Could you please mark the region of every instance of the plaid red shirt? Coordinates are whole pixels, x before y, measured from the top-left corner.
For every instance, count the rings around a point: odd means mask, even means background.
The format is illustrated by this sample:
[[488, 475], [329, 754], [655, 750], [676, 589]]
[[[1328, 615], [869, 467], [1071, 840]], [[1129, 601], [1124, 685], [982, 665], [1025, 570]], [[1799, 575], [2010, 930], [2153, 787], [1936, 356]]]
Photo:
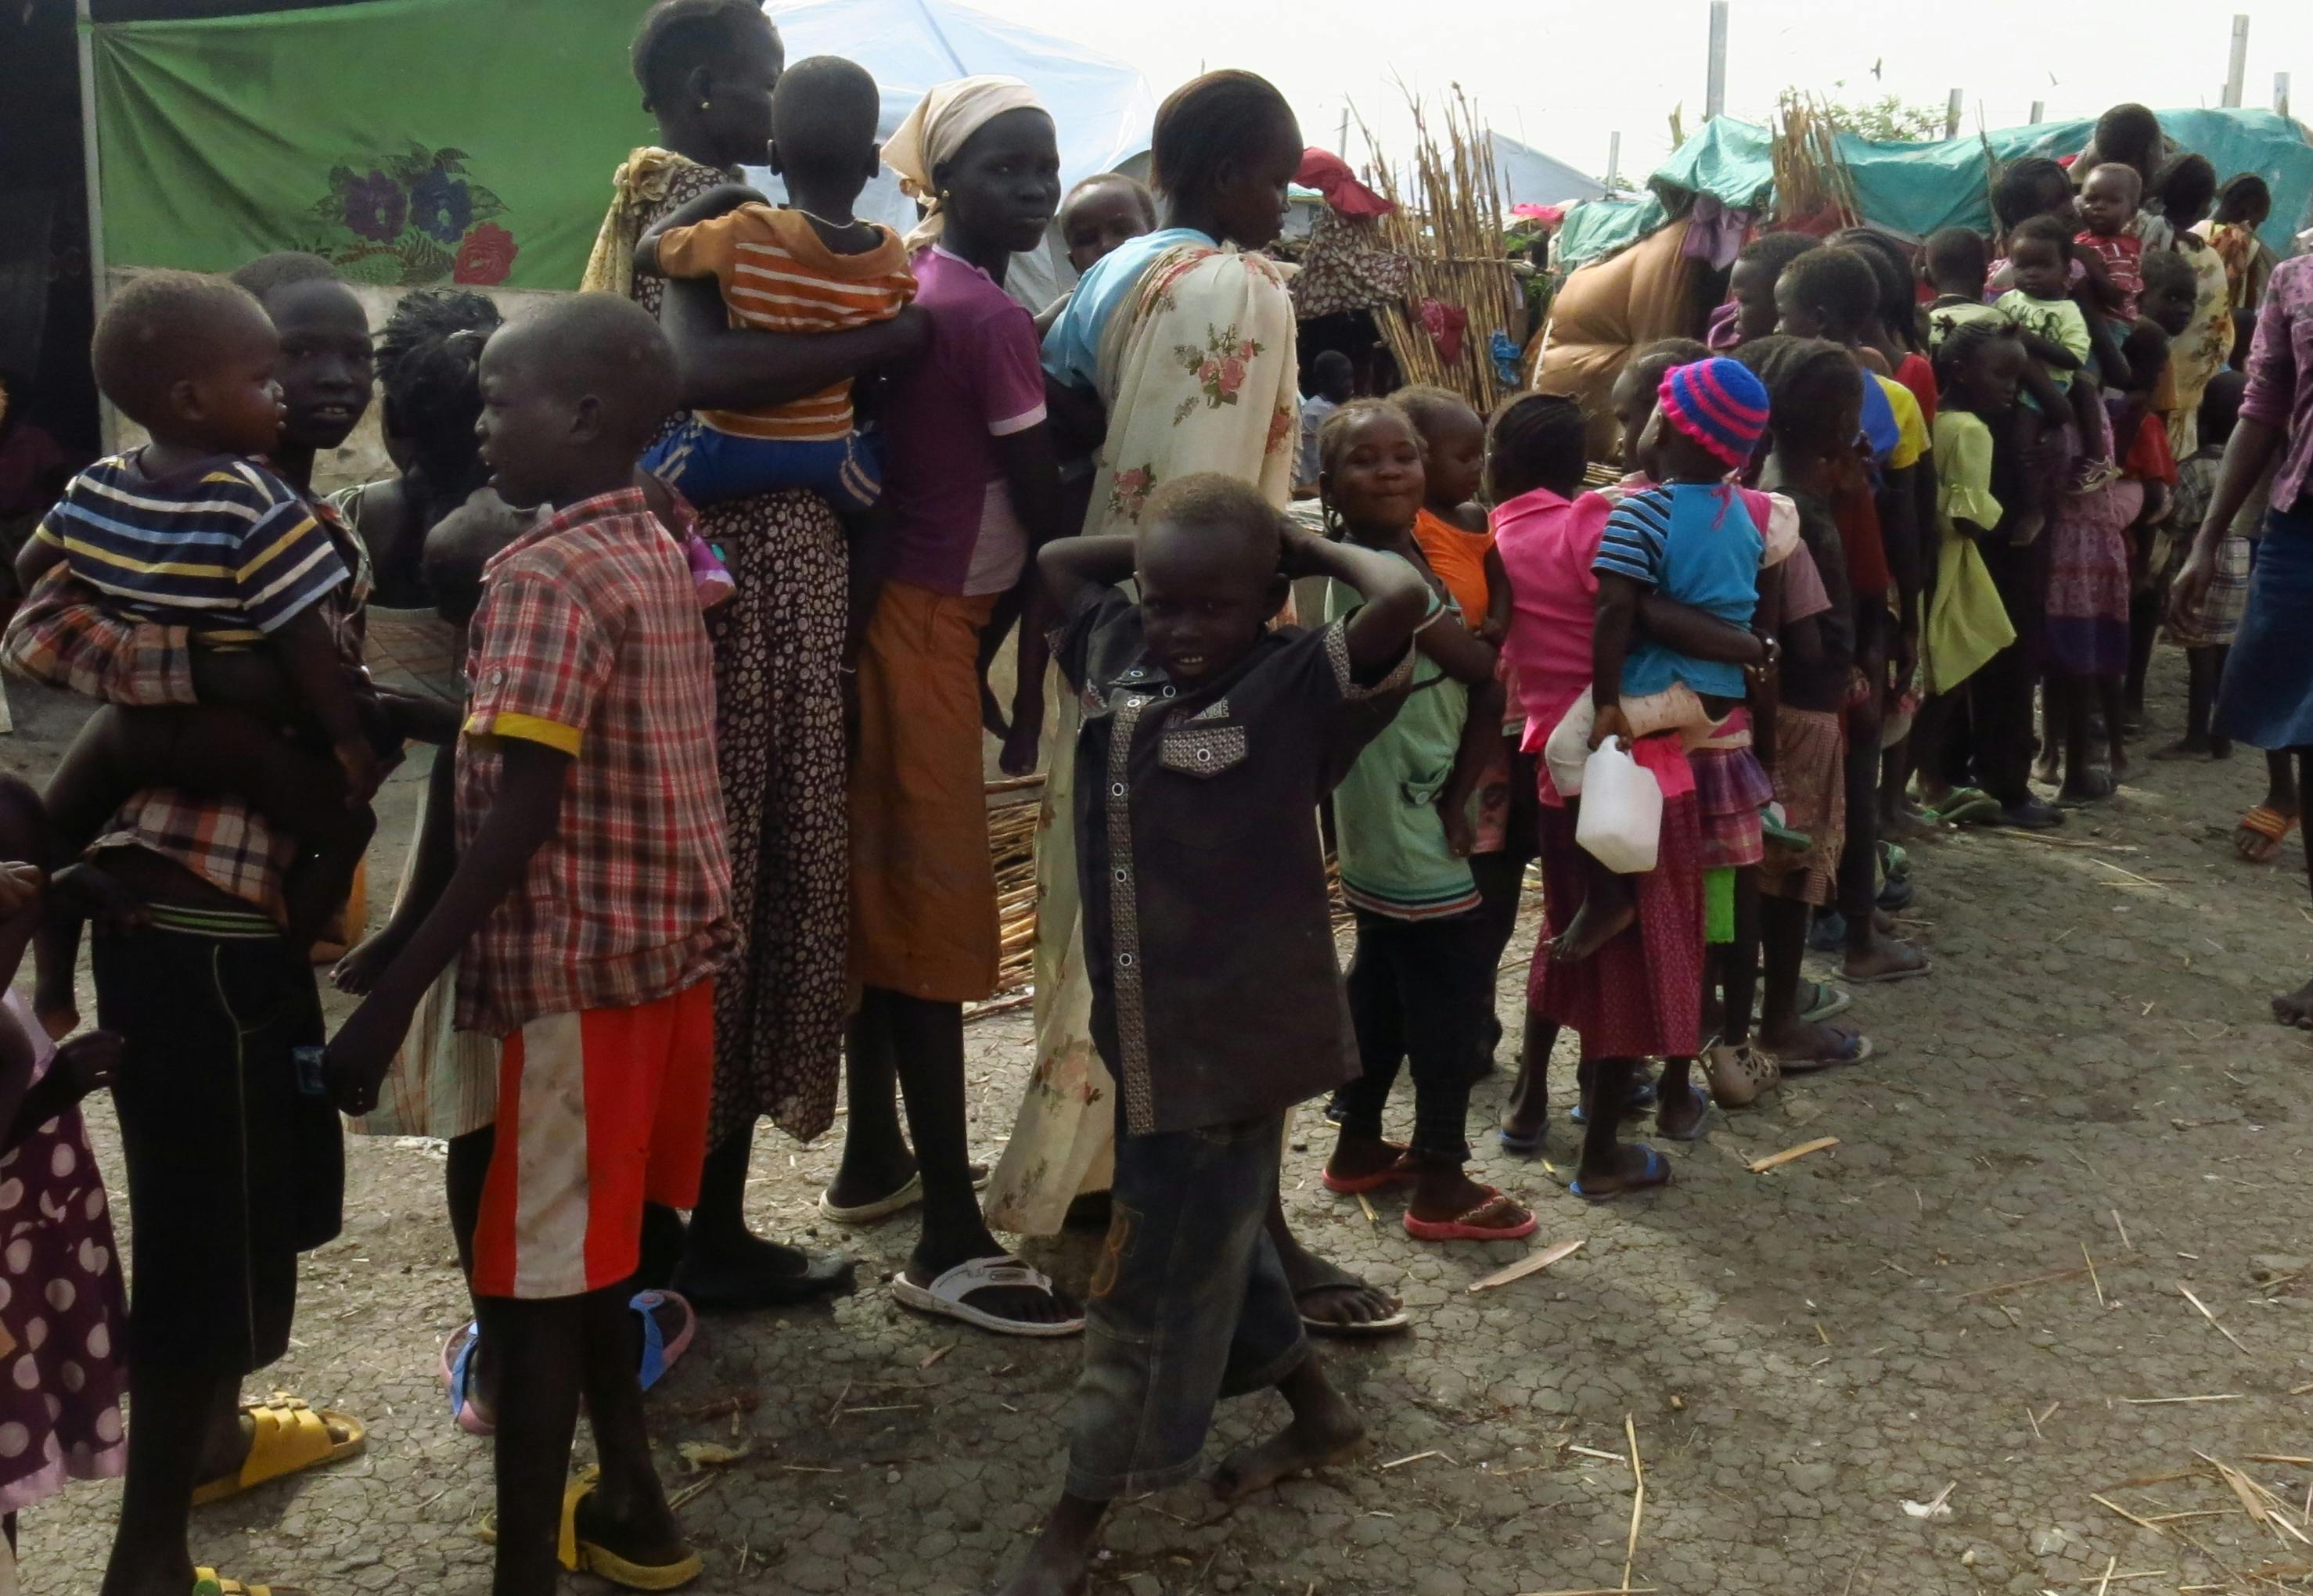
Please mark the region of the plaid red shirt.
[[524, 881], [491, 915], [466, 949], [460, 966], [457, 1028], [503, 1036], [541, 1014], [638, 1005], [673, 995], [717, 972], [736, 950], [717, 755], [712, 655], [682, 547], [630, 488], [568, 506], [517, 539], [485, 566], [483, 597], [469, 634], [469, 711], [458, 757], [456, 802], [460, 849], [470, 848], [502, 785], [504, 738], [523, 738], [574, 756], [556, 830], [531, 860]]
[[[196, 704], [189, 628], [149, 623], [108, 610], [98, 594], [60, 565], [41, 577], [13, 616], [0, 645], [0, 663], [31, 680], [134, 708]], [[296, 842], [248, 806], [228, 798], [199, 796], [176, 789], [154, 788], [135, 794], [89, 851], [137, 846], [168, 858], [223, 891], [251, 904], [278, 922], [284, 917], [281, 879], [296, 855]], [[321, 601], [347, 662], [358, 666], [362, 662], [363, 613], [370, 585], [367, 555], [332, 506], [308, 501], [355, 575]]]

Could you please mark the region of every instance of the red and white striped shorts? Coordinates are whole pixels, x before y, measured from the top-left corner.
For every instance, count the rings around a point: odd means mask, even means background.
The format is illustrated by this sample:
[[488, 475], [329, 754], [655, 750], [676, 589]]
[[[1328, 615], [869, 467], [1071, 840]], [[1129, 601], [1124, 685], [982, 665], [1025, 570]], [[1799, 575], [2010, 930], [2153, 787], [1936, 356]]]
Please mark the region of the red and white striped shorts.
[[646, 1201], [683, 1209], [695, 1205], [707, 1140], [713, 1059], [713, 985], [702, 983], [644, 1006], [542, 1015], [504, 1039], [494, 1155], [487, 1176], [474, 1243], [473, 1291], [479, 1295], [534, 1300], [575, 1295], [618, 1285], [638, 1267], [642, 1215]]

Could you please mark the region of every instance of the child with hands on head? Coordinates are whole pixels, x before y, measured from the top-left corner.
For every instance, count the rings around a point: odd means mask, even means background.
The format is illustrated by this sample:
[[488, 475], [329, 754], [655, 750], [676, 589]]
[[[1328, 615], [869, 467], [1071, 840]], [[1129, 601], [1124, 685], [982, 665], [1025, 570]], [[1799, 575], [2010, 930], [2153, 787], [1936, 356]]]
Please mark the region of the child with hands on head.
[[[1086, 1589], [1095, 1536], [1111, 1501], [1174, 1485], [1194, 1474], [1218, 1399], [1275, 1387], [1293, 1413], [1286, 1430], [1222, 1461], [1214, 1488], [1229, 1501], [1350, 1455], [1363, 1444], [1363, 1424], [1324, 1373], [1264, 1219], [1277, 1188], [1286, 1110], [1354, 1075], [1350, 1020], [1327, 925], [1325, 867], [1313, 811], [1393, 717], [1415, 665], [1412, 635], [1438, 601], [1410, 560], [1292, 530], [1250, 485], [1208, 473], [1180, 478], [1156, 493], [1137, 534], [1057, 540], [1039, 557], [1057, 627], [1053, 657], [1086, 706], [1075, 748], [1077, 855], [1095, 1043], [1119, 1082], [1113, 1230], [1088, 1295], [1086, 1364], [1071, 1421], [1068, 1481], [1026, 1559], [1000, 1589], [1008, 1596], [1056, 1596]], [[1316, 631], [1270, 627], [1295, 578], [1322, 575], [1357, 590], [1366, 602]]]

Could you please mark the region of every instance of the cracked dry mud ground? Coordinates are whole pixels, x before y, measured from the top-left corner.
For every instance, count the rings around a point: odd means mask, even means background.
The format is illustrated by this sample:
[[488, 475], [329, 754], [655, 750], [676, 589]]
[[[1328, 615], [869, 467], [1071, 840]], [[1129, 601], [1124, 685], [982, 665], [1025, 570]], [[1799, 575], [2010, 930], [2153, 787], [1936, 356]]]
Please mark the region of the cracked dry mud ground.
[[[2313, 1116], [2303, 1105], [2313, 1039], [2275, 1027], [2266, 1000], [2306, 978], [2313, 939], [2297, 842], [2270, 868], [2234, 860], [2229, 822], [2262, 793], [2259, 760], [2247, 749], [2229, 764], [2140, 764], [2118, 803], [2073, 819], [2061, 846], [1974, 833], [1919, 846], [1911, 931], [1937, 960], [1932, 978], [1857, 995], [1880, 1056], [1860, 1068], [1793, 1083], [1692, 1147], [1666, 1145], [1679, 1181], [1668, 1193], [1591, 1211], [1491, 1139], [1505, 1076], [1482, 1085], [1472, 1115], [1479, 1171], [1538, 1203], [1536, 1249], [1579, 1236], [1587, 1246], [1545, 1273], [1474, 1297], [1464, 1288], [1528, 1247], [1423, 1247], [1317, 1183], [1326, 1130], [1309, 1109], [1286, 1173], [1289, 1212], [1315, 1246], [1403, 1292], [1417, 1320], [1411, 1337], [1324, 1349], [1377, 1442], [1368, 1460], [1222, 1512], [1195, 1486], [1124, 1505], [1112, 1517], [1095, 1592], [1486, 1595], [1620, 1585], [1633, 1498], [1623, 1425], [1634, 1425], [1647, 1488], [1631, 1583], [1683, 1596], [2089, 1591], [2116, 1558], [2115, 1592], [2273, 1590], [2255, 1574], [2313, 1564], [2313, 1552], [2252, 1522], [2195, 1450], [2302, 1504], [2313, 1469], [2248, 1457], [2312, 1452], [2313, 1355]], [[708, 1565], [699, 1592], [979, 1592], [1018, 1554], [1057, 1480], [1077, 1345], [999, 1340], [896, 1310], [882, 1284], [912, 1240], [907, 1223], [835, 1237], [812, 1207], [835, 1144], [800, 1148], [769, 1132], [759, 1140], [751, 1212], [766, 1233], [857, 1250], [861, 1293], [819, 1310], [714, 1321], [650, 1402], [664, 1472], [703, 1489], [682, 1511]], [[229, 1573], [321, 1591], [483, 1592], [489, 1553], [471, 1530], [490, 1499], [489, 1450], [452, 1426], [435, 1371], [441, 1337], [466, 1316], [441, 1210], [439, 1156], [416, 1144], [353, 1144], [345, 1236], [308, 1262], [292, 1355], [258, 1380], [366, 1418], [366, 1457], [198, 1513], [196, 1547]], [[118, 1487], [86, 1484], [24, 1515], [25, 1589], [40, 1596], [95, 1588]], [[975, 1151], [998, 1152], [1028, 1065], [1026, 1019], [1015, 1013], [970, 1028]], [[39, 775], [75, 718], [67, 703], [11, 685], [25, 730], [0, 756]], [[2177, 734], [2181, 662], [2164, 650], [2145, 750]], [[1095, 1241], [1075, 1236], [1027, 1251], [1064, 1280], [1087, 1277]], [[1266, 1397], [1225, 1411], [1213, 1452], [1281, 1417]], [[699, 1439], [745, 1451], [740, 1460], [684, 1480], [677, 1444]], [[1759, 1176], [1745, 1162], [1825, 1135], [1841, 1145]], [[414, 771], [391, 787], [382, 837], [404, 837]], [[1504, 1059], [1517, 1044], [1518, 977], [1503, 977]], [[1994, 1296], [1970, 1293], [2082, 1267], [2084, 1245], [2097, 1268]], [[1574, 1143], [1561, 1115], [1546, 1152], [1563, 1179]], [[2213, 1330], [2179, 1290], [2189, 1286], [2247, 1349]], [[101, 1153], [120, 1191], [109, 1115], [97, 1114]], [[2095, 1492], [2145, 1521], [2178, 1513], [2157, 1534], [2097, 1504]], [[1552, 1082], [1563, 1104], [1572, 1060], [1562, 1048]], [[1948, 1491], [1948, 1518], [1904, 1513]]]

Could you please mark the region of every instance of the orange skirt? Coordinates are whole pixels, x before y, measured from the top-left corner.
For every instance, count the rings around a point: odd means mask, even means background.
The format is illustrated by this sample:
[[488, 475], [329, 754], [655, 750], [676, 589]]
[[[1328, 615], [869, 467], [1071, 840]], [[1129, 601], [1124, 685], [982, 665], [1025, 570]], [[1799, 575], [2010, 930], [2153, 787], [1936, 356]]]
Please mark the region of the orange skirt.
[[988, 840], [977, 657], [979, 633], [991, 617], [998, 596], [954, 597], [901, 583], [886, 583], [864, 640], [856, 671], [861, 727], [848, 790], [851, 879], [850, 976], [856, 987], [886, 989], [929, 1001], [962, 1003], [986, 999], [997, 989], [999, 945], [995, 876]]

